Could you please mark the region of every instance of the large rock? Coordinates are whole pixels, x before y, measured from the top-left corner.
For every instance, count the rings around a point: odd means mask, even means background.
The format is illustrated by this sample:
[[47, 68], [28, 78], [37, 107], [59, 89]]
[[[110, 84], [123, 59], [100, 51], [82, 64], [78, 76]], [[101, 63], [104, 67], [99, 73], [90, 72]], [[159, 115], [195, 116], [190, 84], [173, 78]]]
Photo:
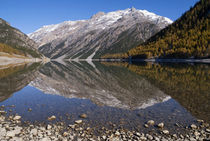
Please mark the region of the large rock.
[[6, 134], [7, 133], [5, 128], [0, 128], [0, 137], [4, 137]]
[[38, 132], [38, 130], [37, 129], [33, 129], [30, 131], [30, 135], [31, 134], [35, 136], [37, 136]]

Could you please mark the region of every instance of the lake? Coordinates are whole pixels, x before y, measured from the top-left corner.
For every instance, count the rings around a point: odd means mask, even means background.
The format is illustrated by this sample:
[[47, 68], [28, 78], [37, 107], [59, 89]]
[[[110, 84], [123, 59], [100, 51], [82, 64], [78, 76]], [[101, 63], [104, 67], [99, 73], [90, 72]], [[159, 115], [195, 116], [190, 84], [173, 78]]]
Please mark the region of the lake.
[[[22, 117], [22, 121], [26, 121], [34, 124], [39, 123], [46, 124], [50, 122], [64, 122], [66, 125], [73, 124], [75, 120], [82, 119], [86, 125], [91, 127], [97, 130], [103, 127], [110, 128], [122, 128], [130, 130], [140, 130], [146, 132], [157, 129], [145, 128], [145, 123], [149, 120], [153, 120], [157, 123], [164, 122], [166, 128], [172, 132], [184, 132], [186, 127], [200, 119], [210, 123], [210, 66], [206, 64], [168, 63], [136, 63], [132, 64], [119, 62], [71, 62], [50, 62], [46, 64], [42, 64], [36, 63], [5, 67], [0, 69], [0, 109], [7, 111], [7, 116], [17, 114]], [[56, 121], [51, 121], [46, 120], [52, 115], [56, 116]], [[79, 116], [86, 113], [87, 117], [83, 119]]]

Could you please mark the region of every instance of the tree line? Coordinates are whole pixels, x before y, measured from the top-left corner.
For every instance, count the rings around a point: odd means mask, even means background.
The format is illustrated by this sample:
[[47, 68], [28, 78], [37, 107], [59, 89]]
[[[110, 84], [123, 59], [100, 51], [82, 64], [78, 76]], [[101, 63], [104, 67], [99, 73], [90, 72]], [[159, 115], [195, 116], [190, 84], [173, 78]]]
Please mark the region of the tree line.
[[128, 58], [130, 55], [134, 58], [210, 58], [210, 47], [209, 43], [210, 39], [210, 31], [209, 24], [210, 12], [209, 14], [210, 6], [210, 0], [200, 0], [196, 5], [183, 15], [176, 21], [152, 37], [144, 43], [137, 47], [132, 49], [125, 53], [113, 54], [106, 54], [101, 58]]

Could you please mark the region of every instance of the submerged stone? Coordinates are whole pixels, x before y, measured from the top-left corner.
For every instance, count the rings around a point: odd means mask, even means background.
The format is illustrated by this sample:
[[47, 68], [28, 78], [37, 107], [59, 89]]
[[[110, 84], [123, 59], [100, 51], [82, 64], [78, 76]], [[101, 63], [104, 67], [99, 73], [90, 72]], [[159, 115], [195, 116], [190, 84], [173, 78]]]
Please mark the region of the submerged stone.
[[159, 128], [163, 128], [164, 127], [164, 123], [160, 123], [157, 125]]
[[52, 115], [54, 116], [48, 117], [48, 120], [51, 121], [56, 119], [56, 116]]
[[78, 124], [82, 123], [82, 120], [76, 120], [75, 123]]
[[147, 123], [147, 125], [151, 125], [151, 126], [155, 124], [154, 120], [149, 120]]

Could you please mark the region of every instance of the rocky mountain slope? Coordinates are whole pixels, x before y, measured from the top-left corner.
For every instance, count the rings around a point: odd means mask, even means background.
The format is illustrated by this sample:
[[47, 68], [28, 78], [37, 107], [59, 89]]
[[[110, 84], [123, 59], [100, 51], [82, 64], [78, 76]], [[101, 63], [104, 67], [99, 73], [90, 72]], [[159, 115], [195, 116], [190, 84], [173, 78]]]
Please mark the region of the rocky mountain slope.
[[10, 25], [9, 23], [4, 20], [0, 18], [0, 52], [7, 53], [11, 55], [11, 54], [20, 55], [20, 56], [38, 58], [42, 56], [38, 51], [37, 48], [37, 44], [26, 35], [19, 30], [11, 26]]
[[63, 96], [67, 98], [74, 98], [89, 99], [93, 102], [98, 105], [102, 105], [120, 108], [129, 109], [138, 109], [145, 108], [164, 101], [171, 98], [165, 94], [157, 88], [150, 84], [148, 81], [134, 73], [130, 72], [125, 68], [121, 67], [117, 67], [107, 66], [97, 62], [92, 63], [91, 65], [86, 62], [66, 62], [64, 65], [56, 62], [46, 64], [43, 68], [40, 69], [40, 73], [34, 81], [29, 84], [39, 89], [45, 93], [50, 94], [54, 94]]
[[29, 37], [34, 40], [39, 44], [39, 49], [42, 53], [48, 57], [52, 58], [73, 59], [86, 59], [99, 58], [103, 55], [109, 53], [115, 53], [124, 52], [136, 46], [145, 41], [150, 37], [168, 25], [173, 22], [169, 19], [149, 12], [145, 10], [137, 10], [134, 8], [123, 10], [107, 13], [100, 12], [93, 16], [88, 20], [72, 21], [66, 21], [60, 24], [44, 26], [33, 33], [29, 34]]
[[186, 12], [178, 19], [174, 23], [167, 27], [162, 30], [153, 36], [148, 40], [139, 46], [130, 50], [126, 53], [122, 54], [108, 54], [102, 57], [104, 58], [126, 58], [131, 57], [135, 59], [144, 58], [177, 58], [182, 59], [191, 58], [189, 59], [196, 58], [210, 58], [210, 51], [209, 42], [210, 30], [209, 26], [210, 12], [210, 0], [201, 0], [196, 3], [194, 7], [190, 8], [190, 10]]

